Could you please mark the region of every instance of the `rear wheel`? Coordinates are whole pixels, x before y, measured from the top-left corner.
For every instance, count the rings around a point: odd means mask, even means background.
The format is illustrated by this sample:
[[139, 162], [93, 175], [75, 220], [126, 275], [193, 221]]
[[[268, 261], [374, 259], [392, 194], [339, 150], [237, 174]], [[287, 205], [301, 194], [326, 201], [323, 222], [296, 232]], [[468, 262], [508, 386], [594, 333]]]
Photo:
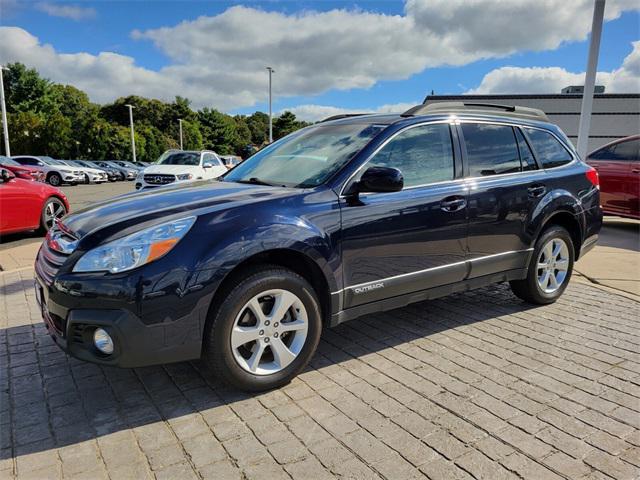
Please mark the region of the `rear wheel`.
[[287, 383], [304, 368], [315, 351], [320, 337], [322, 325], [319, 303], [312, 287], [304, 278], [289, 270], [278, 267], [262, 266], [250, 271], [221, 301], [212, 313], [212, 317], [205, 333], [204, 360], [220, 378], [238, 388], [249, 391], [259, 391], [278, 387]]
[[575, 253], [571, 236], [565, 228], [554, 225], [543, 232], [537, 240], [530, 262], [526, 279], [509, 282], [512, 290], [516, 296], [530, 303], [539, 304], [547, 304], [555, 302], [562, 294], [566, 288], [572, 275]]
[[40, 231], [42, 233], [46, 233], [54, 224], [56, 219], [63, 217], [68, 212], [63, 202], [59, 199], [55, 197], [51, 197], [45, 203], [41, 212]]
[[62, 184], [62, 180], [61, 176], [57, 173], [55, 172], [51, 172], [47, 178], [48, 183], [52, 185], [53, 186], [59, 186]]

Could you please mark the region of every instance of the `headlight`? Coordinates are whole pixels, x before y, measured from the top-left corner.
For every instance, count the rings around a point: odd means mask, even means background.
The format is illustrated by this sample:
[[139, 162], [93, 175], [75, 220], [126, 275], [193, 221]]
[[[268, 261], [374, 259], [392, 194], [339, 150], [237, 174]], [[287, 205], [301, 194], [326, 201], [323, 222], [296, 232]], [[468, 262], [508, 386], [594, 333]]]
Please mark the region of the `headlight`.
[[194, 177], [193, 176], [191, 173], [188, 173], [184, 174], [178, 174], [177, 177], [178, 180], [190, 180]]
[[74, 272], [88, 272], [107, 271], [111, 273], [116, 273], [129, 270], [141, 266], [161, 257], [170, 251], [189, 230], [195, 221], [196, 217], [185, 218], [157, 225], [97, 247], [84, 254], [75, 265], [73, 269]]

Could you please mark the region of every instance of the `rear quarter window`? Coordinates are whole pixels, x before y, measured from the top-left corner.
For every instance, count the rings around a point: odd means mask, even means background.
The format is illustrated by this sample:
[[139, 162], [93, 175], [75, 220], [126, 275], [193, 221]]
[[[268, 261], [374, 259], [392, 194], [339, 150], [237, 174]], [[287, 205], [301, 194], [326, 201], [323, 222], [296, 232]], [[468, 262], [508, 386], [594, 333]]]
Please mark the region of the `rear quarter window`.
[[544, 168], [551, 168], [561, 166], [572, 162], [572, 157], [568, 150], [565, 148], [557, 138], [547, 131], [525, 127], [524, 129], [529, 139], [537, 159], [538, 159]]

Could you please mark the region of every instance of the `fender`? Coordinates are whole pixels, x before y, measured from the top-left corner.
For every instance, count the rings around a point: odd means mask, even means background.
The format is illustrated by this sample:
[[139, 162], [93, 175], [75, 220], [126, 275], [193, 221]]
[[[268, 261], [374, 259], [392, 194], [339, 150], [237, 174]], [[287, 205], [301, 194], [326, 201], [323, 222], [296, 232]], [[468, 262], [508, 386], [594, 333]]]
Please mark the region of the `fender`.
[[579, 225], [580, 231], [578, 232], [580, 241], [584, 238], [585, 224], [584, 210], [581, 201], [565, 189], [554, 189], [546, 194], [539, 202], [535, 208], [531, 213], [528, 220], [528, 227], [527, 231], [530, 236], [530, 248], [534, 245], [536, 240], [544, 227], [552, 217], [562, 213], [567, 213], [571, 215]]

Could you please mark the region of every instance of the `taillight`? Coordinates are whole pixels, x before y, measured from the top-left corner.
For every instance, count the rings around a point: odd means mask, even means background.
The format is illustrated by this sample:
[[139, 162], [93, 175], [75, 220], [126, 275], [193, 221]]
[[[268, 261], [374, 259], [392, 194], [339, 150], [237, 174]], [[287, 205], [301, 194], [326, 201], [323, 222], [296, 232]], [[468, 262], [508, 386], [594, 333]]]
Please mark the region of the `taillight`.
[[588, 167], [588, 169], [586, 172], [586, 176], [589, 181], [590, 181], [592, 185], [598, 189], [600, 188], [599, 179], [599, 175], [596, 169], [592, 167]]

